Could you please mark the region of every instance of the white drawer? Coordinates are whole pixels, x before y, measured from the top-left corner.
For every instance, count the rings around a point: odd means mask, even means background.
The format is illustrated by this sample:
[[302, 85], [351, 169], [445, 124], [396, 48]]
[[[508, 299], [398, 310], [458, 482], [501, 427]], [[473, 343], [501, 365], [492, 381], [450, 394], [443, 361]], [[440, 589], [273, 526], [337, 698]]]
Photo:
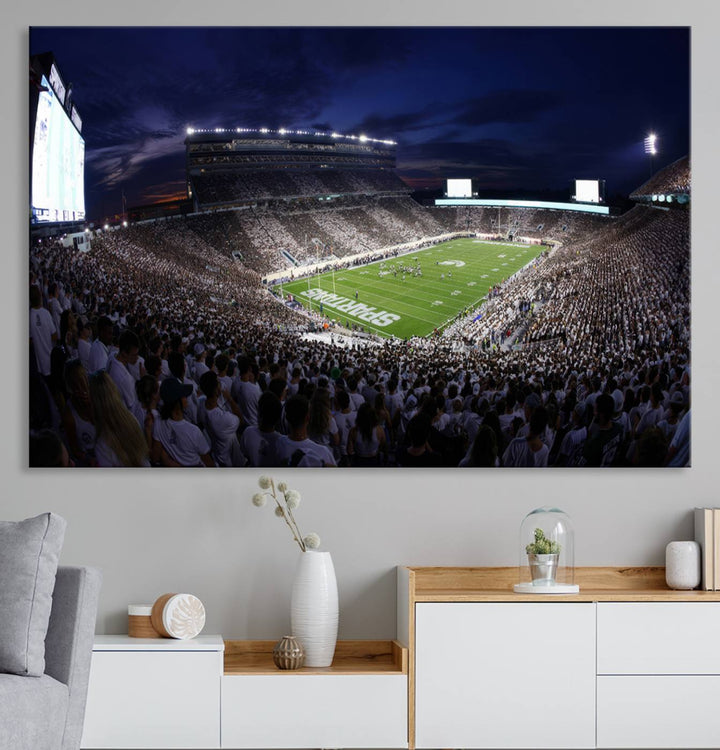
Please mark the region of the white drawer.
[[279, 675], [227, 675], [223, 677], [222, 702], [222, 748], [407, 748], [407, 675], [321, 675], [283, 674]]
[[720, 676], [659, 676], [599, 676], [597, 683], [597, 748], [720, 748]]
[[222, 651], [166, 651], [95, 651], [92, 656], [82, 747], [89, 748], [220, 748], [220, 723], [219, 714], [222, 662]]
[[[597, 603], [597, 674], [691, 674], [720, 675], [720, 602], [688, 603], [661, 602], [651, 603]], [[720, 747], [720, 737], [716, 746]]]

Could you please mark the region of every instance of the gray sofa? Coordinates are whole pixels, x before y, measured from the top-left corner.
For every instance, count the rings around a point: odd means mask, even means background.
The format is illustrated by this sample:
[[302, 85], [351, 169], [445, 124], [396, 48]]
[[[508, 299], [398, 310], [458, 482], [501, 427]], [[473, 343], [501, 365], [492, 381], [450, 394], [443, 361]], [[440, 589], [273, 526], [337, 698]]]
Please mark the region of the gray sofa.
[[60, 567], [57, 570], [52, 598], [52, 604], [45, 644], [45, 671], [40, 677], [14, 674], [0, 674], [0, 750], [78, 750], [81, 740], [101, 575], [98, 570], [86, 567]]

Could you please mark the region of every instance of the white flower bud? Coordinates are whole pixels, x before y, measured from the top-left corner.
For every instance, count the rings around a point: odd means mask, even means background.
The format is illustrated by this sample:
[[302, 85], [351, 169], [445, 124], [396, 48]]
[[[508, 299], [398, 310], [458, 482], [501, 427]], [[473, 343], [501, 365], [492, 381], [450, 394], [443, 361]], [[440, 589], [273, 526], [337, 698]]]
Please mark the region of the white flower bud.
[[279, 491], [284, 493], [287, 491], [288, 487], [286, 483], [284, 482], [279, 482], [277, 486], [277, 487]]
[[283, 517], [284, 515], [284, 511], [282, 507], [278, 506], [276, 506], [274, 511], [275, 515], [279, 517]]
[[316, 533], [312, 532], [304, 537], [303, 541], [307, 549], [316, 549], [320, 547], [321, 541], [319, 536]]
[[262, 475], [259, 479], [258, 484], [260, 488], [266, 490], [271, 488], [272, 482], [272, 478], [266, 475]]
[[261, 507], [265, 505], [266, 501], [266, 496], [262, 493], [255, 493], [252, 497], [252, 501], [253, 505], [257, 507]]
[[295, 490], [288, 490], [285, 494], [285, 499], [287, 504], [289, 508], [294, 509], [298, 507], [300, 503], [301, 497], [300, 493]]

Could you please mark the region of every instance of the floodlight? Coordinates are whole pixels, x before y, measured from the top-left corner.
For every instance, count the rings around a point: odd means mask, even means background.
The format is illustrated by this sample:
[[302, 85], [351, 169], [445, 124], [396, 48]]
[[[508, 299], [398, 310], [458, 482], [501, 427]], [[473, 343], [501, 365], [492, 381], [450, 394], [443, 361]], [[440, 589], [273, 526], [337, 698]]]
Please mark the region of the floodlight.
[[109, 229], [109, 225], [107, 224], [105, 224], [103, 228], [104, 230], [108, 230]]
[[645, 153], [652, 155], [657, 154], [657, 138], [656, 134], [652, 133], [645, 138], [644, 143], [644, 147]]
[[366, 142], [368, 139], [365, 135], [361, 134], [359, 137], [359, 140], [362, 142]]
[[278, 132], [279, 134], [284, 135], [286, 132], [287, 131], [283, 128], [280, 128]]
[[192, 127], [188, 127], [186, 131], [187, 136], [188, 135], [192, 135], [195, 132], [193, 128]]

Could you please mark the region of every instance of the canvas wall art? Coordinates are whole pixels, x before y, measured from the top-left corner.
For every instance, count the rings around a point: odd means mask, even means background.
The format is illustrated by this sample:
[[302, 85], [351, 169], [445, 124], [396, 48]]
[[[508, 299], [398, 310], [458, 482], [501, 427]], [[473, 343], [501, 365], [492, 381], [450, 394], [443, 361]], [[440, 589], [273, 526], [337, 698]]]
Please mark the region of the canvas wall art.
[[687, 27], [41, 27], [29, 28], [29, 466], [254, 468], [281, 467], [444, 468], [669, 467], [690, 465], [690, 33]]

